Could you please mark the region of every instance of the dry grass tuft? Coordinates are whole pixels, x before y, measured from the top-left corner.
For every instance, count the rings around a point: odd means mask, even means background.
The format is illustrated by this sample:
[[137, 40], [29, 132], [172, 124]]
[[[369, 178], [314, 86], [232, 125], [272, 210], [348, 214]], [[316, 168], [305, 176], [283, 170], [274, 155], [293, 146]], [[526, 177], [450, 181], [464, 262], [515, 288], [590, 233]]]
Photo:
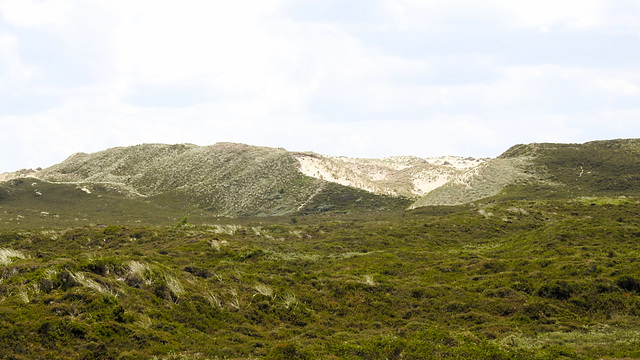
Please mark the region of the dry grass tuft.
[[275, 293], [273, 289], [273, 288], [268, 285], [260, 283], [257, 283], [253, 288], [260, 294], [267, 297], [271, 298], [275, 298]]
[[22, 252], [15, 250], [3, 248], [0, 248], [0, 265], [7, 265], [11, 263], [15, 258], [26, 259], [26, 257]]

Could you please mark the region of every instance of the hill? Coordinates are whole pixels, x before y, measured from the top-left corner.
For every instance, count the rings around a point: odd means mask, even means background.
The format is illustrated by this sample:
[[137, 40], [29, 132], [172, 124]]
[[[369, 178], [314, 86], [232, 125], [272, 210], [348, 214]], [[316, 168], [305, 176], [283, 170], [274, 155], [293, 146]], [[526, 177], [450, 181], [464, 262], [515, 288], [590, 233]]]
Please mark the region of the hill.
[[[625, 139], [589, 142], [584, 144], [530, 144], [514, 146], [495, 159], [448, 157], [426, 159], [410, 156], [369, 159], [339, 157], [230, 143], [219, 143], [211, 146], [150, 144], [114, 148], [90, 154], [78, 153], [59, 164], [43, 170], [25, 170], [3, 175], [3, 179], [33, 177], [41, 184], [59, 188], [52, 192], [68, 199], [80, 199], [74, 194], [64, 193], [83, 191], [93, 197], [105, 196], [120, 204], [121, 208], [140, 209], [140, 214], [173, 220], [181, 214], [202, 214], [210, 216], [266, 216], [299, 215], [326, 212], [346, 213], [351, 212], [392, 211], [436, 205], [458, 205], [481, 201], [518, 199], [571, 198], [589, 196], [640, 196], [639, 163], [640, 139]], [[44, 198], [22, 198], [14, 194], [11, 198], [15, 206], [47, 212], [52, 210]], [[91, 209], [84, 209], [79, 218], [90, 218]], [[87, 208], [87, 202], [78, 202], [71, 208]], [[5, 192], [11, 193], [10, 184], [4, 181]]]
[[555, 144], [551, 143], [518, 145], [514, 146], [498, 157], [456, 177], [442, 186], [429, 193], [413, 204], [412, 208], [433, 205], [451, 205], [462, 204], [489, 198], [494, 200], [507, 199], [570, 198], [585, 196], [636, 196], [640, 194], [640, 139], [621, 139], [617, 140], [595, 141], [582, 144]]
[[[61, 163], [37, 172], [28, 172], [19, 177], [23, 182], [5, 182], [1, 184], [7, 199], [6, 206], [55, 214], [77, 212], [80, 219], [95, 217], [97, 208], [90, 205], [108, 199], [112, 202], [102, 204], [102, 216], [108, 208], [130, 209], [129, 218], [144, 214], [160, 219], [164, 213], [175, 219], [176, 213], [200, 213], [210, 216], [274, 216], [328, 212], [399, 210], [406, 208], [412, 202], [407, 198], [380, 195], [307, 176], [300, 171], [299, 161], [287, 150], [228, 143], [219, 143], [211, 146], [150, 144], [114, 148], [90, 154], [79, 153], [71, 156]], [[55, 204], [67, 204], [64, 210]]]

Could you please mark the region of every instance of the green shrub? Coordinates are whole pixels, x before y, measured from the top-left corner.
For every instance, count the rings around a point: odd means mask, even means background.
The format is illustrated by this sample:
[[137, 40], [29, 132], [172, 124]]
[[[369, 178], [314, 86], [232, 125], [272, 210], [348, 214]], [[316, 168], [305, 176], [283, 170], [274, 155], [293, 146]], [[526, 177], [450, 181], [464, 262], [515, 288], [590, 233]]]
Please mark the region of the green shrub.
[[631, 276], [622, 276], [616, 280], [616, 285], [622, 289], [628, 292], [640, 293], [640, 281], [637, 279]]
[[274, 360], [306, 360], [315, 358], [311, 352], [294, 343], [289, 342], [285, 343], [277, 344], [270, 350], [265, 359]]
[[547, 284], [543, 284], [537, 291], [536, 294], [541, 297], [559, 300], [566, 300], [575, 294], [575, 286], [569, 282], [561, 280], [557, 280]]

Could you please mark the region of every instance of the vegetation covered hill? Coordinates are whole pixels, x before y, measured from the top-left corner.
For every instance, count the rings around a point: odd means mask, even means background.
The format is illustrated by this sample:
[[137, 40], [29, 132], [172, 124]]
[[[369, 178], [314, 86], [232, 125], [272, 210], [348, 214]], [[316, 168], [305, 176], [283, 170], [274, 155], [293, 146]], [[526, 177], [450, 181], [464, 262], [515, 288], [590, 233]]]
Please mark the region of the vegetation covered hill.
[[[286, 150], [227, 143], [220, 143], [204, 147], [189, 144], [175, 145], [152, 144], [115, 148], [91, 154], [76, 154], [59, 164], [38, 172], [37, 177], [48, 182], [76, 185], [90, 193], [99, 188], [117, 189], [120, 194], [166, 207], [203, 209], [212, 215], [278, 215], [332, 211], [336, 209], [367, 211], [371, 209], [396, 209], [408, 206], [408, 199], [374, 195], [356, 188], [349, 188], [306, 176], [299, 171], [298, 161]], [[326, 199], [322, 204], [317, 201], [321, 198]]]
[[[2, 175], [4, 180], [19, 177], [32, 176], [51, 183], [77, 185], [89, 192], [94, 187], [111, 189], [128, 196], [142, 198], [161, 206], [204, 209], [214, 216], [260, 215], [265, 216], [320, 212], [339, 208], [343, 211], [369, 211], [373, 209], [398, 209], [409, 205], [409, 199], [424, 195], [412, 204], [411, 208], [434, 205], [459, 205], [485, 199], [562, 198], [584, 196], [638, 195], [640, 139], [620, 140], [596, 141], [583, 144], [539, 144], [517, 145], [493, 160], [449, 157], [456, 164], [413, 157], [393, 157], [382, 159], [361, 159], [325, 156], [312, 153], [293, 153], [286, 150], [229, 143], [220, 143], [205, 147], [188, 144], [175, 145], [149, 144], [111, 149], [91, 154], [76, 154], [59, 164], [40, 171], [24, 171]], [[328, 200], [319, 204], [318, 197]]]
[[624, 195], [637, 196], [640, 192], [640, 139], [621, 139], [617, 140], [597, 141], [582, 144], [539, 144], [517, 145], [511, 148], [501, 155], [455, 178], [446, 184], [429, 193], [412, 205], [412, 207], [435, 205], [453, 205], [467, 203], [487, 198], [513, 199], [564, 198], [587, 196], [617, 196]]

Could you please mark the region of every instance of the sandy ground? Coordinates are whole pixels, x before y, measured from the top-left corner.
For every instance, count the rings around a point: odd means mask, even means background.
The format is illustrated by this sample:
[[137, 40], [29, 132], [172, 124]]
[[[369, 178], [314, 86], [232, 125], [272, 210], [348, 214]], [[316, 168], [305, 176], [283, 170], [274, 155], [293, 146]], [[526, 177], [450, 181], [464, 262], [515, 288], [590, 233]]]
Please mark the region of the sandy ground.
[[[391, 157], [380, 159], [362, 159], [342, 157], [332, 157], [313, 154], [296, 154], [300, 171], [305, 175], [347, 186], [355, 187], [372, 192], [394, 193], [394, 189], [389, 185], [390, 181], [401, 182], [397, 185], [408, 187], [414, 195], [421, 196], [443, 185], [461, 172], [472, 169], [486, 161], [487, 159], [464, 158], [456, 156], [447, 156], [421, 159], [414, 157]], [[415, 172], [411, 174], [410, 169], [415, 167]], [[434, 167], [425, 166], [425, 161]], [[398, 175], [404, 170], [407, 175]], [[382, 182], [387, 182], [383, 186]]]

